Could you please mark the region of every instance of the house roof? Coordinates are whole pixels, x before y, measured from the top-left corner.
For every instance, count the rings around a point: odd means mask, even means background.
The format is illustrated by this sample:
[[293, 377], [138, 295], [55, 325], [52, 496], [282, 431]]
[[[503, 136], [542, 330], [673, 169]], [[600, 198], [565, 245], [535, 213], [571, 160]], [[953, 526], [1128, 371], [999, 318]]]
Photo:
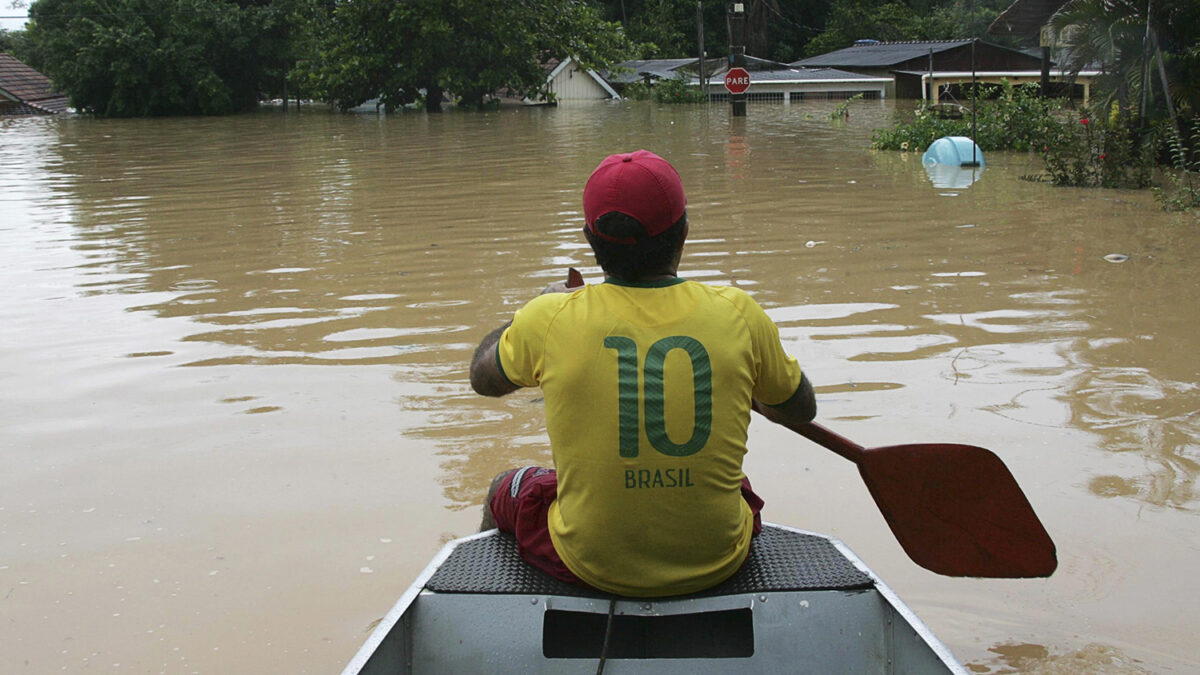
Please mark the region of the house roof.
[[792, 66], [818, 67], [828, 66], [847, 67], [888, 67], [917, 58], [928, 56], [930, 52], [938, 53], [958, 48], [971, 43], [972, 39], [958, 39], [956, 40], [892, 42], [857, 44], [853, 46], [791, 63]]
[[[751, 71], [751, 83], [770, 84], [827, 83], [832, 82], [867, 82], [884, 83], [892, 81], [890, 77], [871, 76], [832, 68], [794, 68], [783, 67], [771, 70]], [[713, 83], [720, 85], [722, 81], [719, 73], [713, 76]]]
[[659, 79], [670, 79], [676, 77], [676, 69], [688, 65], [693, 65], [697, 62], [697, 58], [684, 58], [680, 59], [664, 59], [632, 60], [619, 63], [603, 75], [607, 81], [620, 84], [627, 84], [640, 81], [646, 76]]
[[66, 95], [56, 89], [49, 78], [7, 53], [0, 53], [0, 102], [6, 103], [2, 109], [6, 112], [18, 114], [29, 114], [29, 110], [50, 114], [65, 112], [68, 108], [68, 101]]
[[[682, 58], [678, 59], [655, 59], [626, 61], [616, 65], [611, 71], [603, 73], [608, 82], [623, 84], [641, 81], [647, 76], [657, 79], [670, 79], [678, 77], [682, 74], [686, 77], [696, 80], [698, 58]], [[744, 58], [744, 67], [749, 71], [754, 73], [779, 70], [786, 70], [791, 66], [787, 64], [747, 55]], [[730, 66], [727, 58], [709, 58], [705, 60], [705, 68], [710, 78], [717, 74], [726, 72]]]

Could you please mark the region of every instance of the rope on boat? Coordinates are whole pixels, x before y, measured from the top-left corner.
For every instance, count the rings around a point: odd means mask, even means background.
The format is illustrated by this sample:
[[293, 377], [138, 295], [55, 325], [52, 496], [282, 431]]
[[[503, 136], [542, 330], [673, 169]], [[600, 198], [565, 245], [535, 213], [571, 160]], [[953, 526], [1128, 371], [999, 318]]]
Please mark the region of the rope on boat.
[[607, 619], [600, 657], [596, 674], [601, 675], [604, 669], [608, 652], [615, 611], [616, 599], [610, 599], [610, 604]]

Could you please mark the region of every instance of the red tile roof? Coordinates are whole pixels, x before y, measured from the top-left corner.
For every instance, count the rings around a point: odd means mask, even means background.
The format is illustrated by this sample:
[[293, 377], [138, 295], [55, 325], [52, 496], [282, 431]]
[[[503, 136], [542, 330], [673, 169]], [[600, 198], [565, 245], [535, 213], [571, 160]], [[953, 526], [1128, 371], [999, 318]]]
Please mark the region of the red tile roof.
[[66, 95], [56, 89], [49, 78], [8, 54], [0, 52], [0, 114], [60, 113], [69, 109]]

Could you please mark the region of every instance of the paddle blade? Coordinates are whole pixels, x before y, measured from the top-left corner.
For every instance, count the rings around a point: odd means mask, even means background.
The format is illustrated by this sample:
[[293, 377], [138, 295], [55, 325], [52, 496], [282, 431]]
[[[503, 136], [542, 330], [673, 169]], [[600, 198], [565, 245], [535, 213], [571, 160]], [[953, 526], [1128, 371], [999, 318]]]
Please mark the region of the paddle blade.
[[985, 448], [955, 444], [912, 444], [867, 449], [857, 462], [863, 479], [900, 544], [914, 562], [936, 573], [951, 576], [1009, 578], [1047, 577], [1057, 568], [1056, 547], [1015, 480], [1001, 459]]
[[584, 286], [584, 280], [581, 273], [575, 268], [571, 267], [568, 271], [568, 275], [566, 284], [567, 288], [574, 288]]

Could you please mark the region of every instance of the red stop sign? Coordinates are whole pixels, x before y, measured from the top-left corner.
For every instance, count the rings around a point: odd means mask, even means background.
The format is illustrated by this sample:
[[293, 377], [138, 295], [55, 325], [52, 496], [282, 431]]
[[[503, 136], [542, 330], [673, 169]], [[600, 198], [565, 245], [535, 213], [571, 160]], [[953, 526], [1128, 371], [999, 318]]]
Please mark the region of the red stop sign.
[[727, 90], [733, 94], [740, 94], [745, 92], [750, 85], [750, 73], [743, 68], [739, 67], [734, 67], [727, 72], [724, 79], [724, 84]]

